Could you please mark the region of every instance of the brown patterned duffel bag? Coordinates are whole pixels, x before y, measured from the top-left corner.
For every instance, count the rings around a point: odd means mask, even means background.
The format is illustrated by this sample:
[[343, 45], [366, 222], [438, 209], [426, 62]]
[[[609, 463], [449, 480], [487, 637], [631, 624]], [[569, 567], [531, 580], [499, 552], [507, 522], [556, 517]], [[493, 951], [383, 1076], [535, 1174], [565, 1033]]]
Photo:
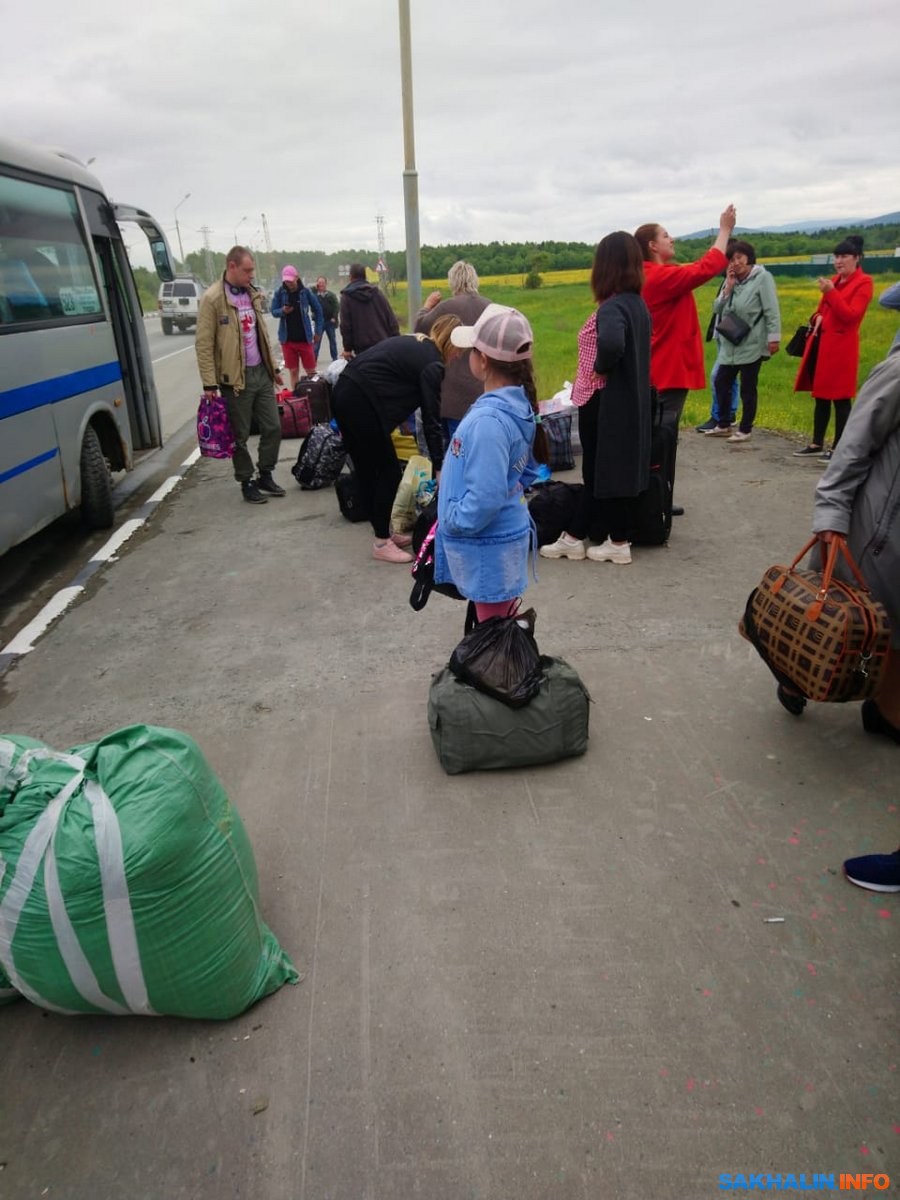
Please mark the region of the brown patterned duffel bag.
[[[886, 609], [873, 598], [843, 538], [835, 537], [828, 542], [824, 568], [821, 572], [796, 567], [818, 540], [814, 536], [788, 567], [778, 565], [769, 568], [749, 597], [738, 631], [755, 647], [778, 681], [800, 690], [809, 700], [835, 702], [859, 701], [876, 693], [886, 664], [891, 635]], [[857, 582], [855, 586], [832, 577], [839, 556], [843, 556]]]

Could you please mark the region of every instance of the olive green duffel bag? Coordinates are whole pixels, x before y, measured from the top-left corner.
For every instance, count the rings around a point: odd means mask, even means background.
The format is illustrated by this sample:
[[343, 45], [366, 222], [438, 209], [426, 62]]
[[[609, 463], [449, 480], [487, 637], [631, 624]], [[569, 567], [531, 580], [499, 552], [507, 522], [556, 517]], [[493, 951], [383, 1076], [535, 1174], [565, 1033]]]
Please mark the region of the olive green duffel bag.
[[514, 709], [461, 681], [447, 667], [435, 676], [430, 689], [427, 711], [432, 740], [442, 766], [448, 774], [487, 769], [533, 766], [583, 754], [587, 749], [590, 696], [576, 671], [561, 658], [543, 657], [544, 678], [538, 693], [525, 707]]

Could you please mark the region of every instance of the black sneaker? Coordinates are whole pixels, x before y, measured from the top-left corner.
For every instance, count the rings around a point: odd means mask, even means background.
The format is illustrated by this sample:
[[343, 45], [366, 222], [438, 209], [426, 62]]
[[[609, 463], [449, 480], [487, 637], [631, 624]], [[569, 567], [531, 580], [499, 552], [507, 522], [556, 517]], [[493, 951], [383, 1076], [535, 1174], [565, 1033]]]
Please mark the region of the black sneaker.
[[823, 447], [810, 444], [803, 448], [793, 452], [793, 457], [820, 457], [823, 453]]
[[286, 494], [285, 490], [278, 485], [270, 472], [260, 472], [259, 477], [253, 481], [259, 492], [264, 493], [268, 496], [279, 497], [284, 497]]
[[696, 431], [699, 433], [704, 433], [717, 427], [718, 423], [715, 419], [711, 418], [702, 424], [695, 427]]
[[244, 500], [248, 502], [258, 504], [263, 504], [267, 502], [267, 497], [262, 494], [255, 480], [241, 482], [241, 488]]
[[846, 878], [852, 883], [867, 890], [885, 893], [900, 893], [900, 850], [891, 854], [872, 854], [846, 860], [843, 865]]

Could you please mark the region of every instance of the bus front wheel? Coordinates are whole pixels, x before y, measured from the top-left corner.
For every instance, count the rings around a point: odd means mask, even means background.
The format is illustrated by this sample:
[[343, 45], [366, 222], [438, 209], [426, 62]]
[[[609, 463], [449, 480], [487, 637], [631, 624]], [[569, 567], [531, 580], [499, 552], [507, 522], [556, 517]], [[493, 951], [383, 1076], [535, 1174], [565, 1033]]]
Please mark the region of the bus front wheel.
[[80, 467], [81, 473], [81, 513], [84, 524], [90, 529], [102, 529], [112, 527], [114, 515], [112, 491], [112, 480], [97, 433], [92, 426], [88, 426], [85, 432], [81, 453]]

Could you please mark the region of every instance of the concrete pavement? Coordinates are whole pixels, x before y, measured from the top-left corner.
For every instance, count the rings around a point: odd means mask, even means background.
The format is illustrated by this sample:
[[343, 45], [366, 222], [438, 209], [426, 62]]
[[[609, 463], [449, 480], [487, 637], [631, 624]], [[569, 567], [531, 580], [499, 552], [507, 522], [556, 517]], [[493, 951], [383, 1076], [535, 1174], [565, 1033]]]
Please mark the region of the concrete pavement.
[[807, 536], [816, 468], [791, 460], [789, 442], [761, 432], [737, 451], [686, 430], [681, 437], [677, 499], [687, 507], [667, 548], [635, 550], [632, 566], [542, 561], [526, 600], [537, 608], [539, 646], [574, 663], [594, 698], [587, 756], [533, 771], [445, 777], [435, 758], [424, 717], [428, 683], [460, 636], [464, 607], [435, 595], [421, 615], [408, 608], [409, 572], [370, 560], [371, 530], [342, 520], [333, 493], [300, 493], [286, 472], [298, 443], [282, 443], [284, 500], [244, 505], [226, 465], [203, 460], [52, 631], [0, 681], [0, 727], [65, 747], [134, 721], [175, 726], [195, 736], [241, 812], [256, 850], [264, 915], [305, 977], [231, 1023], [59, 1017], [21, 1002], [0, 1011], [0, 1197], [75, 1200], [408, 1200], [668, 1200], [719, 1195], [721, 1173], [888, 1172], [898, 1188], [897, 899], [855, 890], [839, 876], [843, 857], [897, 845], [897, 748], [863, 733], [857, 706], [814, 706], [797, 721], [775, 703], [773, 680], [735, 628], [748, 592], [771, 561], [787, 561]]

